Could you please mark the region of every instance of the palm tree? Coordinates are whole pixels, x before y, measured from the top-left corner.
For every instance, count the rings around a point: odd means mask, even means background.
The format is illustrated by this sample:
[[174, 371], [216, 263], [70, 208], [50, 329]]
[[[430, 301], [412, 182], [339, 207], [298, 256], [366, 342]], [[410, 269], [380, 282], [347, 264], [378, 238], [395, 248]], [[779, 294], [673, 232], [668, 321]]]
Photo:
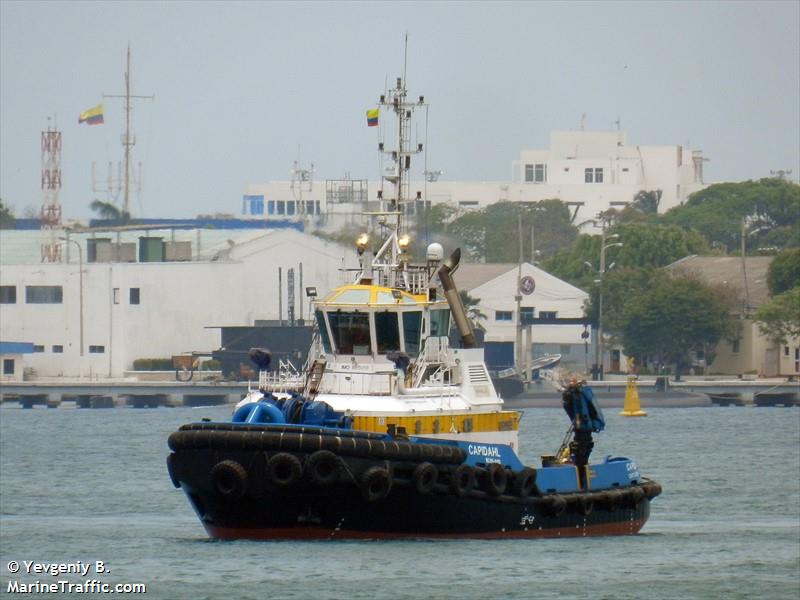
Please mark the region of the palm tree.
[[476, 329], [485, 330], [480, 322], [488, 317], [480, 310], [480, 299], [472, 297], [466, 290], [459, 290], [459, 296], [464, 307], [467, 317], [470, 322], [473, 329]]

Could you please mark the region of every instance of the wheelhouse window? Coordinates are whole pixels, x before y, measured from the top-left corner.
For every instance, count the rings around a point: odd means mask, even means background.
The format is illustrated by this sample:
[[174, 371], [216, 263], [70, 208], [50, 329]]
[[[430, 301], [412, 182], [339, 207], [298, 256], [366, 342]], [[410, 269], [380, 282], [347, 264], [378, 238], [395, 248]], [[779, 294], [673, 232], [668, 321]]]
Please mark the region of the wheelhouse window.
[[412, 312], [406, 312], [402, 314], [403, 322], [403, 332], [405, 344], [405, 352], [411, 357], [418, 355], [420, 348], [420, 340], [422, 317], [421, 311], [414, 311]]
[[327, 328], [325, 322], [323, 313], [320, 310], [315, 311], [315, 315], [324, 351], [327, 353], [331, 353], [331, 348], [330, 339]]
[[368, 355], [371, 347], [369, 324], [369, 319], [367, 313], [336, 312], [328, 312], [328, 316], [336, 352], [340, 354]]
[[449, 310], [445, 309], [440, 310], [432, 310], [430, 313], [430, 335], [433, 337], [437, 337], [448, 336], [449, 332], [449, 321], [450, 315]]
[[377, 350], [378, 354], [385, 354], [392, 351], [398, 351], [400, 347], [398, 320], [398, 315], [394, 312], [375, 312], [375, 326]]

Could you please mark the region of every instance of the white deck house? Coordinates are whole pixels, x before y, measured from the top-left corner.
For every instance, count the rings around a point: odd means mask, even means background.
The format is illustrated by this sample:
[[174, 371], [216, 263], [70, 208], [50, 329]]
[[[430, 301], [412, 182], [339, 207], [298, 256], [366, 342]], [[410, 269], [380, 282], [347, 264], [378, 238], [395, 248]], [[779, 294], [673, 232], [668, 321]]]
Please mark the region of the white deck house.
[[[556, 131], [551, 133], [549, 148], [522, 150], [518, 159], [511, 161], [511, 177], [510, 181], [476, 182], [439, 180], [424, 182], [421, 173], [411, 184], [412, 197], [419, 190], [422, 202], [445, 203], [465, 211], [478, 209], [500, 201], [517, 202], [534, 202], [546, 199], [559, 199], [570, 205], [575, 213], [575, 223], [581, 223], [610, 208], [621, 208], [632, 202], [639, 191], [662, 190], [659, 212], [663, 212], [686, 201], [689, 195], [704, 188], [703, 165], [706, 160], [701, 151], [678, 146], [629, 145], [623, 131]], [[243, 196], [242, 214], [248, 217], [275, 220], [305, 220], [313, 226], [334, 229], [351, 222], [358, 222], [367, 202], [375, 201], [379, 182], [363, 180], [346, 180], [306, 181], [301, 189], [297, 182], [279, 181], [249, 184]]]

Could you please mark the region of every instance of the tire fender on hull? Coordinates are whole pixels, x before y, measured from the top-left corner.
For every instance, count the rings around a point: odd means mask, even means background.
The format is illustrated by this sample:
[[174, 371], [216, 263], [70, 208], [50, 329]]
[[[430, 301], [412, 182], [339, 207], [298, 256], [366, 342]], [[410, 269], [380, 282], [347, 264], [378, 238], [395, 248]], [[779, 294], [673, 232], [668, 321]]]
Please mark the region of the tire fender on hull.
[[390, 493], [392, 481], [391, 476], [388, 469], [377, 466], [373, 466], [366, 470], [362, 476], [360, 486], [362, 494], [365, 500], [369, 502], [373, 502], [384, 498]]
[[472, 491], [475, 485], [475, 472], [472, 466], [462, 464], [455, 469], [451, 474], [451, 491], [458, 496], [466, 496]]
[[326, 450], [319, 450], [310, 455], [306, 463], [305, 471], [310, 481], [317, 486], [324, 487], [330, 486], [338, 480], [340, 469], [340, 459], [333, 452]]
[[236, 499], [240, 498], [245, 494], [247, 487], [247, 473], [244, 467], [238, 462], [231, 460], [223, 460], [215, 465], [211, 471], [211, 482], [214, 489], [221, 495], [229, 498]]
[[516, 473], [513, 483], [513, 493], [521, 498], [526, 498], [537, 493], [536, 483], [536, 470], [530, 467], [524, 467], [520, 472]]
[[303, 469], [299, 459], [292, 454], [281, 452], [270, 458], [267, 466], [267, 470], [271, 481], [278, 487], [288, 487], [297, 483], [301, 478], [303, 473]]
[[507, 485], [507, 475], [503, 466], [495, 463], [491, 463], [487, 465], [485, 475], [485, 487], [487, 492], [493, 496], [499, 496], [505, 492]]
[[418, 493], [424, 495], [429, 494], [433, 491], [438, 480], [438, 470], [431, 462], [423, 462], [416, 466], [412, 474], [412, 480], [415, 488]]

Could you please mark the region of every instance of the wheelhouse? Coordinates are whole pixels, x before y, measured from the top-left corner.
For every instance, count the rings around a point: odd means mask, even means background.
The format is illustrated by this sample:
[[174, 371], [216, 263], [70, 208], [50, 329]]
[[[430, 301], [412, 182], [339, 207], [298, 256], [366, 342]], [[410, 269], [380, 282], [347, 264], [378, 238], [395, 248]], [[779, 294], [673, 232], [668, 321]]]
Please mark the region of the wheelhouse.
[[336, 288], [327, 297], [315, 303], [315, 317], [324, 351], [327, 355], [365, 356], [380, 357], [392, 352], [404, 352], [413, 358], [419, 355], [424, 340], [429, 337], [448, 336], [450, 312], [447, 302], [430, 302], [425, 295], [417, 295], [401, 290], [378, 286], [353, 284]]

